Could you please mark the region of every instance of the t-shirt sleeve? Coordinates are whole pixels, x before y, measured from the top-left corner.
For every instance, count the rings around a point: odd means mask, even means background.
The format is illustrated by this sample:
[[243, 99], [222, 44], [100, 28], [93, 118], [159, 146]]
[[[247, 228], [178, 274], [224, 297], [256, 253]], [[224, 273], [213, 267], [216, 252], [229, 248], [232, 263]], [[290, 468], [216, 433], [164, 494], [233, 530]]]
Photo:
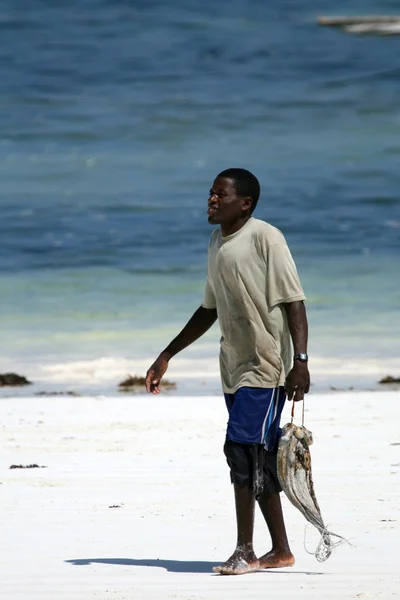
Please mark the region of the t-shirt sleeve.
[[204, 290], [202, 306], [203, 307], [207, 309], [214, 309], [216, 308], [216, 304], [215, 295], [208, 277], [207, 278], [207, 279]]
[[289, 249], [285, 243], [279, 243], [268, 246], [267, 255], [267, 299], [269, 307], [272, 308], [279, 304], [305, 300], [305, 296], [300, 282], [296, 267]]

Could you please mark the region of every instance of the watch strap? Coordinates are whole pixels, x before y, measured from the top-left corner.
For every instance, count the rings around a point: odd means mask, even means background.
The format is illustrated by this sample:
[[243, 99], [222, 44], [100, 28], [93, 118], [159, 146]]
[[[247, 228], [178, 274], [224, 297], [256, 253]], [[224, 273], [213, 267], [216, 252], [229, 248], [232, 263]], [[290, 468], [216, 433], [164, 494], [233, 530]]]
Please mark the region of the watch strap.
[[299, 360], [297, 361], [303, 362], [307, 362], [308, 360], [308, 354], [306, 353], [299, 353], [295, 355], [294, 356], [294, 361]]

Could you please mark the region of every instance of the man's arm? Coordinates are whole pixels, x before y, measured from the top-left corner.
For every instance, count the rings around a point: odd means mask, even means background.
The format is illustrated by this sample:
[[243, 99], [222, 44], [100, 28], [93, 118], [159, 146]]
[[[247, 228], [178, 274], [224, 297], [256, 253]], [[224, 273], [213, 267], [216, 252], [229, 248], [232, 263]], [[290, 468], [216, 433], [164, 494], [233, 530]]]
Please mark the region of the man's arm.
[[217, 313], [216, 309], [207, 309], [200, 306], [182, 330], [159, 356], [146, 373], [146, 388], [147, 392], [155, 394], [160, 393], [160, 382], [168, 367], [169, 360], [183, 349], [187, 347], [199, 338], [210, 329], [217, 319]]
[[[284, 305], [286, 310], [288, 320], [288, 324], [294, 348], [294, 354], [307, 353], [308, 333], [308, 326], [305, 306], [303, 301], [296, 301]], [[310, 386], [310, 377], [308, 369], [308, 363], [296, 360], [291, 370], [287, 376], [285, 385], [287, 393], [288, 399], [298, 401], [303, 399], [305, 393], [308, 393]]]

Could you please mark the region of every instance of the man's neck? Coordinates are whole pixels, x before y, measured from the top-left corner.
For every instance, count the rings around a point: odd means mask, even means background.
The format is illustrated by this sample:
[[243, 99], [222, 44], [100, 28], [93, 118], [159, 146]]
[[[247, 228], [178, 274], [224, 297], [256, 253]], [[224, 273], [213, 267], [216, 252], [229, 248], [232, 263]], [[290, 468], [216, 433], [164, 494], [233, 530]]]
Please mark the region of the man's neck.
[[237, 232], [238, 231], [244, 226], [251, 217], [249, 216], [244, 217], [244, 218], [234, 222], [233, 224], [220, 225], [221, 233], [223, 237], [226, 237]]

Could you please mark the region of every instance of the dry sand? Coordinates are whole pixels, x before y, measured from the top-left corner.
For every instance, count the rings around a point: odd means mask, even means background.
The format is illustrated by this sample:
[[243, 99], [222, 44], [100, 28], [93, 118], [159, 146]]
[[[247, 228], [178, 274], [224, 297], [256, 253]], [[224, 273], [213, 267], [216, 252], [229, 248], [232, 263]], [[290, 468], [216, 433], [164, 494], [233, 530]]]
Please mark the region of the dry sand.
[[[283, 497], [288, 535], [297, 560], [295, 567], [228, 578], [212, 574], [212, 566], [228, 558], [235, 545], [235, 527], [232, 490], [222, 450], [226, 415], [221, 397], [132, 396], [128, 397], [44, 397], [0, 399], [0, 503], [1, 517], [0, 596], [1, 600], [86, 600], [90, 599], [185, 600], [231, 600], [247, 598], [327, 599], [378, 598], [385, 600], [400, 596], [399, 537], [400, 501], [400, 392], [351, 392], [307, 396], [306, 425], [314, 432], [313, 469], [316, 491], [323, 514], [332, 529], [348, 538], [356, 547], [340, 546], [326, 563], [319, 563], [303, 549], [305, 520]], [[259, 513], [256, 520], [255, 547], [260, 555], [269, 549], [269, 536]], [[319, 536], [308, 527], [306, 547], [315, 548]], [[47, 468], [9, 470], [10, 464], [40, 464]], [[283, 422], [288, 420], [290, 407], [286, 407]]]

